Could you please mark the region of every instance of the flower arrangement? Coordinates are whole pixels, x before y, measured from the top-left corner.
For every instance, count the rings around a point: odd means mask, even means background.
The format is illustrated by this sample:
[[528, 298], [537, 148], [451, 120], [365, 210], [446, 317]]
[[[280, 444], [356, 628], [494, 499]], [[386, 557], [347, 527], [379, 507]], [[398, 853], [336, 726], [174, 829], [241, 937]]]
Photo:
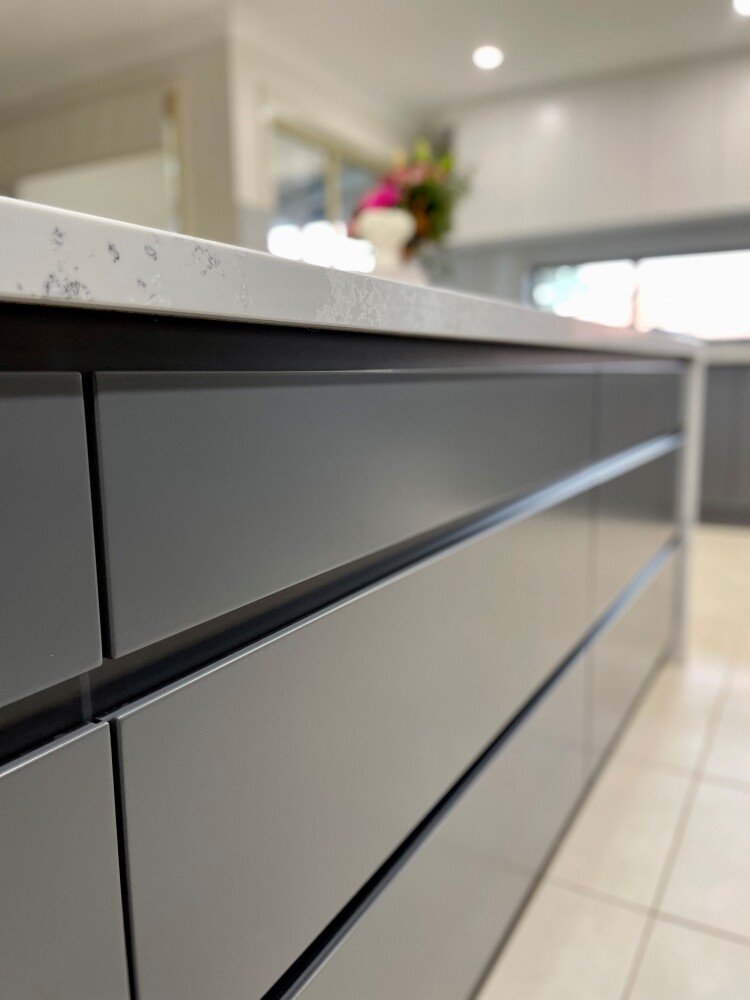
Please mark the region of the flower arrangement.
[[405, 249], [410, 256], [425, 243], [439, 243], [451, 229], [453, 212], [456, 202], [468, 189], [468, 180], [455, 171], [453, 157], [448, 153], [436, 155], [428, 141], [420, 141], [415, 144], [411, 154], [397, 162], [393, 169], [383, 176], [377, 186], [362, 197], [352, 218], [352, 230], [356, 233], [356, 216], [365, 209], [402, 208], [409, 212], [415, 219], [415, 233]]

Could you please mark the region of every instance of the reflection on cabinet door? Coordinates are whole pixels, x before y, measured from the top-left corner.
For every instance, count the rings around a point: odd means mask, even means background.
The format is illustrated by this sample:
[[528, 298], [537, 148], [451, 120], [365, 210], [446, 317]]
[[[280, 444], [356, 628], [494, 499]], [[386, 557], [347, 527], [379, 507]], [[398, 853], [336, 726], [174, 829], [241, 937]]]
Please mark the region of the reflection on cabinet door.
[[666, 372], [616, 374], [608, 373], [601, 376], [601, 388], [598, 405], [599, 417], [597, 424], [599, 453], [604, 455], [624, 449], [661, 434], [675, 432], [680, 428], [682, 420], [681, 404], [683, 375], [682, 371]]
[[735, 457], [738, 433], [737, 419], [738, 383], [736, 370], [731, 368], [710, 368], [707, 374], [702, 481], [702, 506], [704, 514], [714, 511], [725, 511], [734, 504], [737, 492]]
[[739, 520], [743, 522], [750, 520], [750, 367], [742, 367], [737, 369], [737, 377], [739, 381], [739, 402], [737, 418], [737, 501]]
[[470, 997], [531, 886], [538, 871], [581, 792], [583, 783], [583, 664], [578, 661], [554, 687], [473, 784], [433, 834], [381, 894], [301, 995], [300, 1000], [465, 1000]]
[[676, 476], [678, 452], [673, 452], [611, 481], [599, 488], [597, 501], [595, 605], [597, 615], [602, 613], [639, 572], [674, 535], [676, 510]]
[[532, 519], [471, 540], [258, 647], [117, 714], [120, 745], [139, 1000], [261, 997], [438, 801], [583, 636], [586, 625], [589, 496], [582, 496]]
[[126, 1000], [129, 996], [122, 914], [110, 740], [107, 725], [87, 727], [0, 769], [0, 1000]]
[[596, 764], [616, 734], [654, 667], [668, 650], [673, 628], [675, 591], [675, 558], [673, 555], [654, 579], [595, 645], [592, 654], [594, 676], [593, 717], [593, 754], [592, 767]]
[[593, 375], [456, 376], [367, 373], [300, 375], [116, 373], [97, 376], [97, 418], [113, 655], [123, 654], [471, 514], [590, 461]]
[[81, 382], [79, 374], [0, 374], [0, 652], [0, 707], [100, 665], [101, 653], [90, 487]]

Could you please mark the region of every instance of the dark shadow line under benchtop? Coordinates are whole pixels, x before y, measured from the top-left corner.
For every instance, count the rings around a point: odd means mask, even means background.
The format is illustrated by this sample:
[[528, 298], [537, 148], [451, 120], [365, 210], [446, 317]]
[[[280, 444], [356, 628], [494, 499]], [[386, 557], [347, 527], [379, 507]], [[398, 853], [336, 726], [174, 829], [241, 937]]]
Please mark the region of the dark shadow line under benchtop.
[[518, 373], [522, 370], [578, 373], [594, 369], [649, 373], [685, 370], [682, 361], [576, 349], [533, 347], [514, 344], [377, 334], [160, 315], [138, 314], [111, 310], [66, 308], [42, 304], [0, 303], [0, 370], [25, 371], [233, 371], [266, 372], [414, 370], [453, 371], [467, 369]]

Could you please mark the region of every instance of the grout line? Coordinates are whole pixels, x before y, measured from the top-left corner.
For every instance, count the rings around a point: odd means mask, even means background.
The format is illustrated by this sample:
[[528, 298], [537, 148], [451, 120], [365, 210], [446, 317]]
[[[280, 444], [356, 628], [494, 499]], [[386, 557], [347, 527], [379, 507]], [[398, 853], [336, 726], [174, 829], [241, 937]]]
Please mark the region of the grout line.
[[750, 794], [750, 781], [746, 781], [729, 777], [712, 772], [704, 772], [699, 783], [742, 793]]
[[660, 921], [683, 927], [687, 929], [702, 933], [731, 942], [740, 946], [750, 948], [750, 937], [723, 929], [688, 918], [664, 911], [657, 911], [655, 915]]
[[701, 781], [695, 775], [693, 767], [685, 765], [672, 764], [654, 759], [644, 754], [642, 755], [636, 752], [621, 749], [614, 760], [647, 770], [652, 770], [678, 778], [691, 783]]
[[550, 875], [544, 880], [550, 885], [586, 897], [632, 912], [640, 916], [646, 916], [655, 915], [655, 911], [652, 911], [650, 907], [627, 900], [607, 892], [592, 888], [577, 882], [558, 876]]
[[635, 950], [625, 982], [620, 996], [620, 1000], [629, 1000], [638, 978], [645, 954], [649, 944], [656, 925], [656, 917], [651, 913], [647, 918], [642, 932]]
[[644, 958], [656, 924], [657, 916], [668, 887], [679, 852], [681, 848], [701, 783], [701, 777], [711, 749], [725, 705], [731, 691], [730, 671], [726, 671], [709, 713], [701, 747], [696, 759], [692, 779], [689, 783], [675, 826], [672, 838], [652, 900], [650, 914], [633, 958], [620, 1000], [629, 1000], [637, 981]]

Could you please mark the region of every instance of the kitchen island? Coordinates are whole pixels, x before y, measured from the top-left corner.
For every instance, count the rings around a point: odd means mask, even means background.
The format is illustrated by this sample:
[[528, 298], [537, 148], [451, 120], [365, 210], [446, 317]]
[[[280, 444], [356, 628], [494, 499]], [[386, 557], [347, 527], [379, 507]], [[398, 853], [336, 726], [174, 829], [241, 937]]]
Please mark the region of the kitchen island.
[[299, 995], [307, 1000], [461, 1000], [472, 995], [655, 669], [680, 650], [690, 524], [696, 515], [704, 377], [701, 346], [687, 339], [607, 329], [498, 302], [300, 265], [248, 251], [0, 199], [0, 531], [4, 556], [0, 569], [0, 812], [0, 889], [7, 904], [0, 915], [0, 1000], [274, 1000]]

